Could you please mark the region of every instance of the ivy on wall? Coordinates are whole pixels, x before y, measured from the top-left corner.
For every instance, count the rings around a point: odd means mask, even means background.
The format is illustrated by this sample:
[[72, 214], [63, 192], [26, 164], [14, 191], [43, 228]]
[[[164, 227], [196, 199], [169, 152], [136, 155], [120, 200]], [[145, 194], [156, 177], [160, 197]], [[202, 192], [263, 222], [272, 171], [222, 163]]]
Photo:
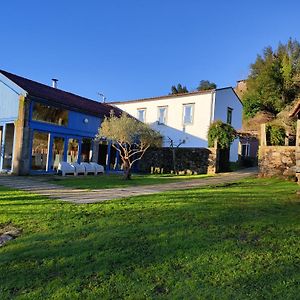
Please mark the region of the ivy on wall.
[[233, 142], [237, 135], [235, 129], [230, 125], [226, 123], [224, 123], [220, 120], [217, 120], [210, 125], [208, 132], [208, 146], [213, 148], [215, 140], [217, 140], [219, 145], [221, 149], [229, 148], [230, 144]]

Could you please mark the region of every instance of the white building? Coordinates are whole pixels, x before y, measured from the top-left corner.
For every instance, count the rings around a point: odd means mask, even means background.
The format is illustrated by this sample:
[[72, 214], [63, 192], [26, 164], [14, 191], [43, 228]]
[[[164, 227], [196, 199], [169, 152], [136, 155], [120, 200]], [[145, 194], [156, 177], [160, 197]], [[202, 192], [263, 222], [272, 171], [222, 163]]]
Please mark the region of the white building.
[[[181, 147], [189, 147], [193, 148], [204, 147], [208, 147], [208, 140], [207, 136], [209, 125], [217, 119], [230, 124], [237, 130], [242, 128], [242, 103], [232, 87], [218, 89], [196, 92], [192, 92], [184, 94], [170, 95], [153, 98], [140, 99], [121, 102], [115, 102], [109, 103], [116, 106], [131, 115], [148, 124], [154, 129], [160, 132], [164, 138], [164, 147], [169, 147], [171, 139], [175, 146], [181, 143]], [[230, 149], [230, 160], [235, 162], [238, 158], [238, 140], [235, 140]]]

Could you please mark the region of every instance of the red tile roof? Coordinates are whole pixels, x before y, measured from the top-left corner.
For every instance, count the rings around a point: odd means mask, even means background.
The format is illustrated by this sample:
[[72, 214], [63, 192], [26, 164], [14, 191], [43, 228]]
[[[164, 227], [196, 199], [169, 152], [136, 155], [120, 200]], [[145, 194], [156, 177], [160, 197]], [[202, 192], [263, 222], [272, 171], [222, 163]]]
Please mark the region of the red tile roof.
[[90, 99], [86, 98], [49, 86], [36, 82], [2, 70], [0, 70], [0, 74], [1, 73], [16, 84], [27, 92], [30, 96], [50, 101], [55, 105], [60, 105], [64, 106], [69, 109], [83, 112], [94, 115], [99, 117], [108, 116], [110, 115], [111, 110], [113, 110], [117, 116], [121, 115], [122, 111], [121, 109], [115, 107], [105, 103], [100, 103]]

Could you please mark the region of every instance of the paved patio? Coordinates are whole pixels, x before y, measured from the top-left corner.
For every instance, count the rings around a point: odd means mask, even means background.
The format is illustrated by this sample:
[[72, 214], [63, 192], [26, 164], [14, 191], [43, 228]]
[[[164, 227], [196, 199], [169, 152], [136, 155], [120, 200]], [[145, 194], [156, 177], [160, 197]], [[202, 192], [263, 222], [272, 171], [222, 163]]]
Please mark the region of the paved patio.
[[69, 188], [53, 184], [47, 182], [41, 177], [34, 177], [36, 176], [27, 177], [3, 175], [0, 176], [0, 185], [29, 192], [32, 193], [46, 196], [53, 199], [57, 199], [78, 204], [84, 204], [101, 202], [109, 200], [136, 196], [153, 194], [167, 191], [182, 190], [207, 186], [214, 186], [238, 181], [244, 178], [257, 176], [257, 168], [250, 168], [234, 172], [226, 173], [222, 173], [215, 176], [199, 179], [193, 179], [179, 182], [131, 187], [106, 189], [90, 190]]

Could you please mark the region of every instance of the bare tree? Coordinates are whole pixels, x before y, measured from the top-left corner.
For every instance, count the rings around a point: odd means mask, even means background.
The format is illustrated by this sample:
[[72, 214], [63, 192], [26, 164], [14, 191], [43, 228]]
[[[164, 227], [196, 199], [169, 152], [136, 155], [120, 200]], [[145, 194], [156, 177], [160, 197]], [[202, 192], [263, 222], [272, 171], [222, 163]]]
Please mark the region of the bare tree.
[[129, 116], [125, 113], [118, 117], [111, 113], [110, 117], [106, 117], [99, 128], [97, 138], [100, 139], [104, 137], [112, 141], [112, 146], [119, 152], [124, 168], [124, 179], [131, 179], [131, 170], [134, 163], [142, 158], [144, 154], [150, 146], [160, 147], [162, 142], [162, 138], [160, 134], [152, 129], [146, 124], [141, 122], [134, 118]]
[[179, 140], [177, 144], [175, 144], [173, 139], [172, 139], [168, 136], [170, 147], [172, 152], [173, 168], [175, 174], [179, 173], [177, 172], [176, 159], [176, 149], [177, 149], [183, 144], [187, 141], [183, 140]]

